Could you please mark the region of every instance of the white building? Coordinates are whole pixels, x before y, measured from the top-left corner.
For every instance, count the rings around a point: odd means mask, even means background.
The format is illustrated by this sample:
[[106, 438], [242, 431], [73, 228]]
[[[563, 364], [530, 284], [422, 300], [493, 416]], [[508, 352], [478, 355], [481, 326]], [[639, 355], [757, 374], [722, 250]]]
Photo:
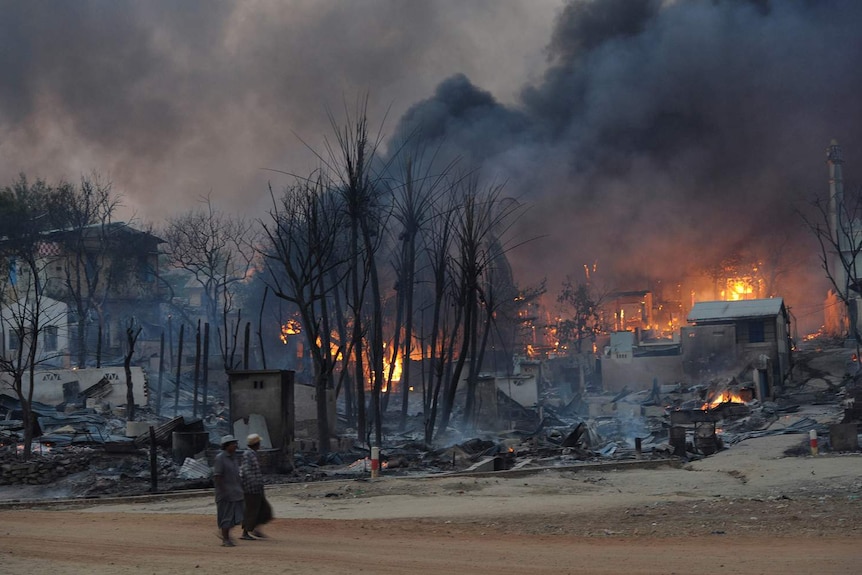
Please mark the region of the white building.
[[30, 335], [28, 332], [33, 324], [38, 325], [36, 364], [45, 367], [65, 367], [68, 357], [69, 342], [68, 307], [65, 303], [43, 296], [39, 300], [40, 313], [37, 322], [32, 321], [33, 301], [22, 295], [21, 299], [8, 302], [0, 308], [0, 355], [8, 360], [13, 360], [19, 351], [21, 345], [28, 345]]

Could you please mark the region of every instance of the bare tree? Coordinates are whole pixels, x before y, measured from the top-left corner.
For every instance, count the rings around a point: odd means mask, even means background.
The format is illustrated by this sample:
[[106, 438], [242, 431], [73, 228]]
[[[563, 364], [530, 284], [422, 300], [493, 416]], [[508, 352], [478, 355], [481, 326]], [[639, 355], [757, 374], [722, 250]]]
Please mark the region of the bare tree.
[[812, 201], [813, 215], [800, 213], [800, 216], [819, 244], [819, 258], [821, 266], [835, 293], [844, 306], [848, 319], [846, 327], [856, 344], [858, 358], [862, 344], [862, 334], [859, 330], [859, 303], [862, 296], [862, 190], [858, 190], [848, 198], [842, 193], [840, 198], [829, 198], [817, 197]]
[[330, 122], [333, 129], [335, 142], [325, 141], [326, 154], [317, 154], [331, 174], [335, 189], [339, 192], [347, 220], [350, 292], [347, 301], [352, 323], [351, 342], [358, 410], [358, 435], [362, 440], [366, 440], [365, 385], [365, 364], [367, 355], [372, 393], [372, 410], [376, 446], [382, 442], [381, 408], [381, 392], [384, 380], [384, 348], [382, 298], [378, 265], [378, 251], [382, 241], [386, 218], [380, 199], [384, 189], [381, 181], [387, 165], [375, 166], [382, 138], [381, 134], [372, 135], [368, 130], [367, 102], [366, 98], [357, 104], [355, 113], [346, 112], [346, 121], [342, 127], [330, 112]]
[[252, 233], [252, 227], [244, 218], [231, 216], [215, 209], [210, 198], [205, 197], [201, 208], [194, 209], [169, 220], [164, 233], [169, 264], [190, 273], [202, 291], [202, 305], [208, 323], [218, 326], [219, 346], [225, 369], [233, 369], [237, 366], [233, 359], [236, 346], [236, 330], [231, 330], [229, 323], [232, 314], [237, 308], [238, 287], [246, 278], [255, 265]]
[[457, 206], [460, 201], [456, 194], [450, 193], [447, 197], [449, 203], [436, 210], [431, 227], [424, 243], [424, 254], [428, 261], [431, 289], [427, 291], [432, 301], [426, 306], [430, 311], [430, 334], [422, 334], [422, 339], [429, 338], [428, 352], [429, 378], [423, 394], [424, 432], [425, 445], [432, 445], [440, 403], [440, 395], [446, 380], [447, 368], [453, 358], [453, 348], [460, 325], [460, 312], [463, 307], [455, 305], [455, 285], [450, 266], [450, 253], [454, 240], [454, 229], [457, 218]]
[[58, 243], [62, 245], [64, 256], [60, 261], [63, 275], [62, 287], [57, 296], [70, 302], [76, 319], [75, 364], [82, 368], [87, 366], [90, 329], [94, 313], [100, 330], [103, 324], [104, 311], [103, 306], [113, 285], [123, 280], [120, 276], [129, 271], [122, 258], [110, 257], [120, 249], [114, 234], [116, 229], [112, 218], [121, 201], [113, 195], [110, 182], [102, 182], [98, 174], [88, 178], [82, 178], [80, 187], [68, 186], [63, 189], [62, 200], [66, 221], [56, 235]]
[[567, 346], [574, 345], [574, 351], [581, 355], [583, 342], [597, 335], [600, 331], [600, 309], [602, 301], [602, 295], [596, 293], [589, 282], [576, 282], [568, 275], [562, 285], [562, 289], [556, 300], [564, 306], [563, 317], [559, 322], [557, 328], [557, 336], [561, 345]]
[[454, 239], [454, 253], [451, 259], [456, 285], [456, 303], [462, 309], [460, 347], [451, 377], [447, 385], [440, 425], [438, 433], [444, 431], [449, 422], [460, 378], [466, 364], [468, 370], [464, 417], [464, 422], [467, 426], [474, 424], [475, 410], [475, 395], [495, 305], [489, 289], [499, 277], [502, 263], [505, 259], [505, 242], [501, 240], [515, 220], [520, 205], [516, 202], [505, 201], [502, 195], [503, 185], [491, 184], [484, 188], [480, 184], [478, 174], [474, 173], [462, 179], [457, 189], [462, 201], [459, 217], [455, 222]]
[[342, 213], [321, 173], [314, 178], [301, 181], [286, 190], [278, 202], [273, 195], [273, 207], [270, 213], [270, 220], [262, 224], [268, 241], [265, 252], [271, 279], [271, 289], [276, 296], [295, 305], [301, 317], [305, 339], [313, 359], [317, 405], [318, 435], [321, 453], [329, 452], [329, 434], [327, 404], [328, 389], [334, 364], [328, 325], [321, 318], [327, 317], [326, 306], [327, 294], [337, 286], [339, 281], [330, 282], [333, 272], [342, 268], [343, 261], [337, 249], [340, 228], [343, 224]]
[[134, 420], [135, 414], [135, 401], [133, 387], [133, 381], [131, 369], [131, 363], [137, 341], [142, 330], [142, 326], [138, 324], [134, 317], [129, 317], [126, 329], [126, 347], [124, 355], [124, 371], [126, 380], [127, 394], [126, 418], [130, 421]]
[[[399, 357], [402, 365], [400, 386], [402, 402], [399, 429], [405, 429], [409, 401], [411, 370], [411, 356], [413, 351], [415, 310], [414, 305], [416, 286], [416, 268], [422, 232], [427, 233], [441, 195], [448, 189], [447, 176], [455, 163], [444, 166], [442, 170], [434, 170], [435, 153], [426, 158], [425, 150], [420, 144], [410, 153], [405, 153], [402, 161], [398, 163], [399, 181], [393, 193], [394, 218], [398, 223], [394, 266], [396, 274], [396, 317], [387, 378], [387, 391], [392, 389], [392, 375]], [[403, 347], [401, 342], [403, 333]]]
[[55, 345], [46, 345], [51, 337], [56, 337], [56, 330], [67, 328], [67, 307], [45, 296], [43, 281], [46, 271], [47, 261], [44, 252], [47, 241], [45, 230], [50, 230], [54, 224], [51, 208], [57, 190], [38, 180], [32, 185], [22, 176], [15, 184], [0, 191], [0, 228], [5, 234], [0, 240], [0, 253], [6, 269], [0, 284], [0, 301], [2, 308], [0, 315], [0, 335], [2, 339], [0, 358], [0, 374], [4, 375], [4, 383], [12, 389], [21, 404], [24, 426], [23, 458], [30, 459], [35, 421], [32, 405], [36, 384], [35, 372], [38, 365], [57, 357], [59, 352]]

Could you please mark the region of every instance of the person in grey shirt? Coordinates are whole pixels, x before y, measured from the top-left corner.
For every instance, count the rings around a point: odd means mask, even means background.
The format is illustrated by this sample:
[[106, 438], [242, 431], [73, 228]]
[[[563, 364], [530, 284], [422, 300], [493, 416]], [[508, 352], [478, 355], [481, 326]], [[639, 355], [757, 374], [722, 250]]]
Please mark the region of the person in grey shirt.
[[240, 463], [239, 458], [236, 454], [237, 448], [237, 440], [232, 434], [221, 437], [221, 450], [215, 458], [214, 471], [215, 496], [217, 508], [217, 519], [223, 546], [231, 547], [235, 545], [230, 536], [230, 531], [233, 526], [242, 524], [243, 518], [244, 496], [240, 475]]

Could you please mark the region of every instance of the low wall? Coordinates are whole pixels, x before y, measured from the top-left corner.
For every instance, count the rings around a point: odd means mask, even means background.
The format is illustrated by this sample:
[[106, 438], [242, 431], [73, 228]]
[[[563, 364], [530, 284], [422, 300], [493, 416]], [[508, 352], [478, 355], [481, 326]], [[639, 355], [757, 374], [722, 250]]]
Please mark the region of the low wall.
[[74, 456], [52, 457], [33, 456], [30, 461], [12, 460], [6, 460], [0, 463], [0, 485], [45, 484], [51, 483], [64, 476], [85, 470], [89, 467], [91, 456], [87, 455], [76, 455]]
[[601, 359], [602, 385], [605, 392], [618, 392], [625, 388], [632, 392], [652, 389], [653, 379], [656, 379], [659, 385], [685, 381], [682, 358], [681, 356], [658, 356], [656, 357], [637, 357], [624, 360], [605, 358]]
[[[103, 378], [108, 380], [111, 385], [106, 391], [108, 393], [97, 400], [113, 406], [126, 406], [127, 388], [124, 367], [106, 367], [102, 368], [40, 370], [36, 372], [33, 396], [33, 401], [55, 406], [70, 400], [64, 390], [64, 385], [74, 385], [80, 393], [100, 382]], [[135, 404], [139, 406], [146, 406], [148, 402], [146, 375], [140, 367], [133, 366], [131, 369]], [[4, 387], [11, 384], [8, 374], [4, 373], [0, 375], [0, 383]], [[29, 393], [30, 386], [28, 377], [24, 382], [23, 389], [24, 394]], [[13, 395], [12, 389], [6, 389], [5, 394]]]

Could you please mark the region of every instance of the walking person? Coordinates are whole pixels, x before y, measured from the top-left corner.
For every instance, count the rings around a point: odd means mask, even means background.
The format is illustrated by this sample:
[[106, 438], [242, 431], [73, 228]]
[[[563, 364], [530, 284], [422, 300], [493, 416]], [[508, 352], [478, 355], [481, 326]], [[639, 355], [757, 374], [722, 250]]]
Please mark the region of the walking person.
[[223, 547], [232, 547], [236, 545], [230, 537], [230, 531], [233, 526], [241, 524], [243, 520], [243, 491], [240, 474], [240, 464], [239, 457], [236, 453], [238, 444], [236, 438], [232, 435], [226, 435], [221, 438], [221, 450], [215, 458], [214, 471], [215, 496], [217, 508], [217, 520]]
[[244, 499], [244, 517], [242, 525], [243, 531], [241, 539], [250, 540], [267, 537], [259, 530], [259, 526], [269, 522], [273, 516], [271, 507], [265, 497], [263, 480], [257, 452], [261, 445], [261, 436], [253, 432], [247, 438], [248, 449], [244, 453], [243, 460], [240, 470]]

